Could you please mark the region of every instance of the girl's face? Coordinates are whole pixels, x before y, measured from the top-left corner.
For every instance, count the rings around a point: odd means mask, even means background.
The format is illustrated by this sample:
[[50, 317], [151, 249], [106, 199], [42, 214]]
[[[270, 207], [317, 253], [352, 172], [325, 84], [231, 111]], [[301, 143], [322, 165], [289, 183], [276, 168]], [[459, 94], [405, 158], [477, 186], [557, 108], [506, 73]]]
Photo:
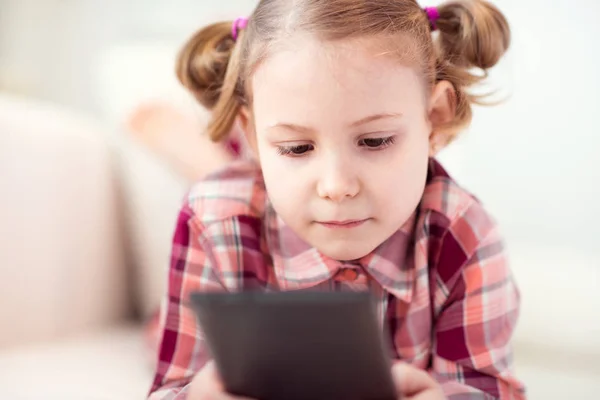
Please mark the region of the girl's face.
[[270, 200], [279, 217], [304, 240], [325, 255], [338, 260], [353, 260], [367, 255], [399, 229], [410, 217], [420, 202], [425, 186], [430, 145], [431, 96], [426, 91], [422, 80], [414, 69], [404, 66], [393, 57], [379, 54], [374, 40], [325, 43], [312, 38], [304, 37], [296, 40], [285, 50], [277, 52], [259, 66], [252, 78], [253, 103], [252, 116], [254, 132], [249, 136], [260, 162]]

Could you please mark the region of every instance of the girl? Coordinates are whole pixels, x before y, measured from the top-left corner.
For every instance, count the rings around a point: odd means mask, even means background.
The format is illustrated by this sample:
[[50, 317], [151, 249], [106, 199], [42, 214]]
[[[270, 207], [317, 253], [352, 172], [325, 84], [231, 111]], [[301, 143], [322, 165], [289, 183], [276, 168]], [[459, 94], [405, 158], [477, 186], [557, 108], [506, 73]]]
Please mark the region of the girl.
[[168, 289], [162, 313], [162, 336], [156, 375], [150, 394], [150, 399], [227, 399], [208, 355], [192, 311], [185, 305], [191, 291], [292, 290], [370, 290], [379, 300], [380, 317], [390, 331], [394, 355], [401, 361], [392, 370], [402, 399], [525, 399], [524, 388], [513, 374], [510, 341], [519, 311], [519, 294], [506, 262], [503, 245], [494, 221], [474, 197], [456, 184], [434, 158], [470, 122], [473, 97], [467, 90], [482, 79], [507, 50], [510, 39], [507, 21], [495, 7], [482, 0], [459, 0], [423, 10], [414, 0], [261, 0], [250, 17], [203, 28], [186, 46], [181, 65], [187, 76], [184, 82], [214, 113], [208, 132], [213, 141], [223, 139], [238, 120], [255, 155], [254, 161], [237, 161], [194, 186], [185, 200], [175, 230]]

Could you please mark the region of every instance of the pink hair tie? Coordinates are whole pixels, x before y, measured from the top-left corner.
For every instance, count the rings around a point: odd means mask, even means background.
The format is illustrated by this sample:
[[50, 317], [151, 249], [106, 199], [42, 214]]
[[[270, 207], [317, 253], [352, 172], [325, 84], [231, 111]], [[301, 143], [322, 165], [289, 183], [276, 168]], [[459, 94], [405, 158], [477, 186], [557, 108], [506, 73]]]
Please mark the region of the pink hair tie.
[[235, 42], [237, 40], [239, 33], [239, 31], [246, 28], [248, 24], [249, 20], [248, 18], [244, 17], [239, 17], [234, 20], [234, 21], [232, 25], [232, 36]]
[[428, 19], [430, 23], [431, 30], [434, 31], [437, 29], [437, 20], [438, 20], [440, 16], [437, 7], [425, 7], [424, 10], [426, 12]]

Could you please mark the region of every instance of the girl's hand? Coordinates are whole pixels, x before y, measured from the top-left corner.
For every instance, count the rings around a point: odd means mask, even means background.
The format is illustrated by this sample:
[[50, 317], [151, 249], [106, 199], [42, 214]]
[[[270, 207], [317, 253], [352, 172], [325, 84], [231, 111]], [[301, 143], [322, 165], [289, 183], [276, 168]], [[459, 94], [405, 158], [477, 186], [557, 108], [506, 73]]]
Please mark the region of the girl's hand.
[[438, 383], [426, 372], [401, 362], [394, 365], [392, 369], [392, 374], [400, 400], [445, 400], [446, 398]]
[[[398, 363], [393, 366], [392, 373], [398, 394], [402, 400], [445, 400], [446, 398], [437, 382], [426, 372], [404, 363]], [[237, 397], [227, 394], [224, 389], [213, 362], [209, 362], [196, 376], [191, 384], [189, 395], [190, 400], [252, 400], [245, 398]]]
[[215, 367], [214, 362], [211, 361], [204, 366], [194, 378], [191, 384], [188, 396], [189, 400], [251, 400], [251, 399], [233, 396], [225, 392], [223, 385]]

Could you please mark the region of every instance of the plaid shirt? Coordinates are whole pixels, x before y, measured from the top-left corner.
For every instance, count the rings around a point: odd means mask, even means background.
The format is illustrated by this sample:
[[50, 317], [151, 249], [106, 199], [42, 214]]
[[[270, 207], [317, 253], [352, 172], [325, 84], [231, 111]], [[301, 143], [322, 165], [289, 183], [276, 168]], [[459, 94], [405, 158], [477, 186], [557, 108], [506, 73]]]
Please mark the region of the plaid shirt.
[[193, 312], [187, 305], [188, 294], [194, 291], [239, 291], [247, 289], [282, 290], [314, 289], [333, 290], [370, 290], [378, 295], [381, 323], [390, 331], [394, 353], [397, 358], [429, 371], [441, 385], [449, 399], [525, 399], [524, 388], [513, 374], [510, 341], [519, 311], [519, 293], [506, 262], [503, 244], [495, 224], [476, 199], [457, 185], [436, 161], [431, 160], [426, 188], [421, 203], [411, 219], [391, 237], [370, 254], [354, 262], [340, 262], [327, 258], [301, 240], [276, 216], [269, 204], [260, 171], [249, 163], [237, 162], [226, 170], [196, 185], [190, 192], [179, 216], [174, 236], [167, 295], [163, 304], [161, 316], [163, 331], [156, 373], [149, 398], [155, 400], [185, 399], [190, 381], [206, 362], [208, 355]]

